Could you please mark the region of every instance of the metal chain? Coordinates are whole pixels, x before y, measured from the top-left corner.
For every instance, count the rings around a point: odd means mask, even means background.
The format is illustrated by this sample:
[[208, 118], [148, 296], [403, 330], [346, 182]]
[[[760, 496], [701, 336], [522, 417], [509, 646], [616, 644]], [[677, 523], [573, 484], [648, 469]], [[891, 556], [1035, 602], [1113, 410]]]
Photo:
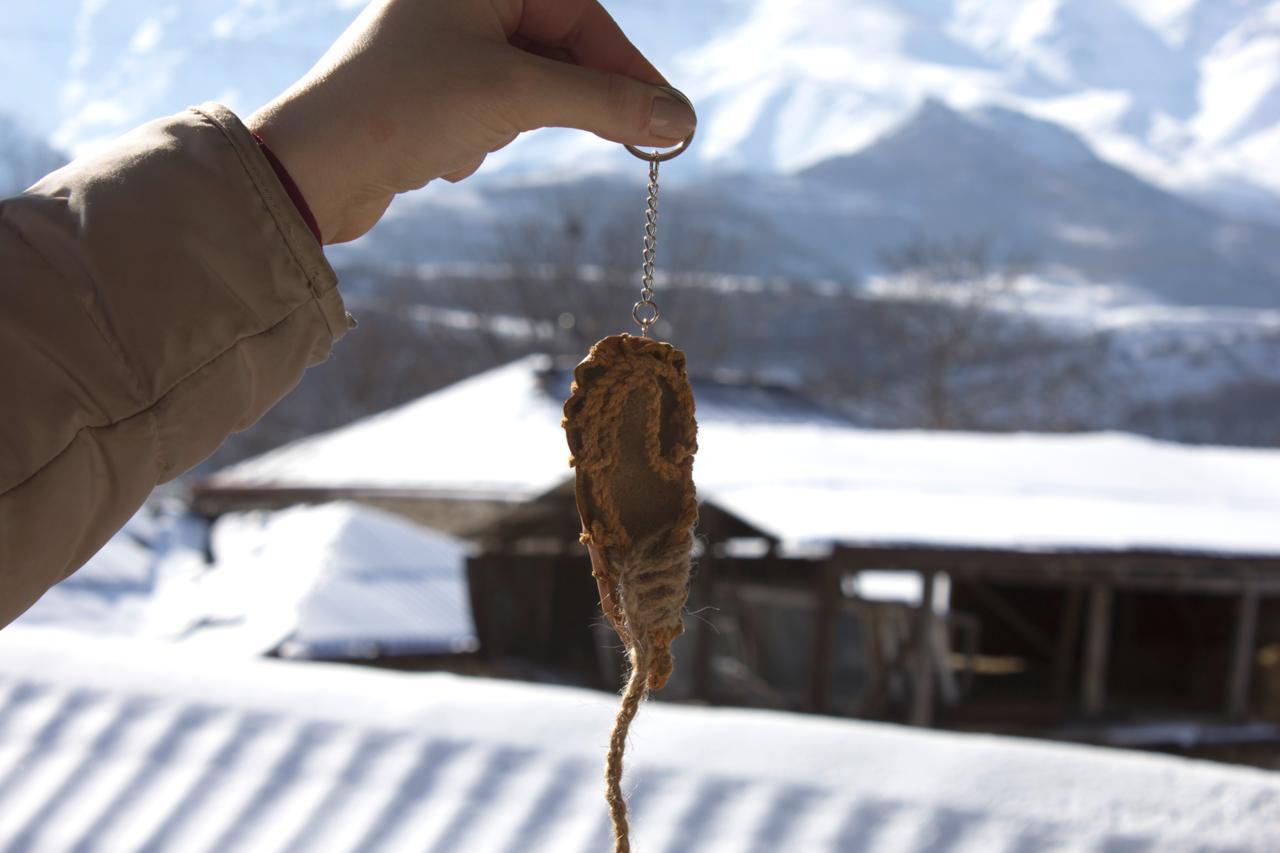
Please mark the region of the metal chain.
[[649, 175], [643, 245], [643, 257], [640, 299], [633, 307], [632, 314], [634, 320], [640, 327], [642, 336], [647, 337], [649, 327], [658, 321], [661, 315], [658, 306], [654, 300], [653, 283], [657, 241], [657, 218], [659, 161], [651, 160], [649, 166]]

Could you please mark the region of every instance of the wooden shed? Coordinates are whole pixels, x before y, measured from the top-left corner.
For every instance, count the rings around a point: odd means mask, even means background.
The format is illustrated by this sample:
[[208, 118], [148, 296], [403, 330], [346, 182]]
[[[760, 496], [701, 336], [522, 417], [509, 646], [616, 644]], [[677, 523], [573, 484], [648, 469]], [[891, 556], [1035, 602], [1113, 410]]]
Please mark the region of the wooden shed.
[[[941, 433], [861, 430], [788, 389], [707, 376], [695, 379], [701, 447], [694, 469], [704, 512], [688, 630], [679, 651], [686, 695], [715, 700], [736, 683], [727, 700], [905, 719], [982, 726], [1001, 720], [1039, 724], [1125, 713], [1195, 713], [1223, 720], [1280, 713], [1252, 697], [1263, 660], [1280, 659], [1280, 622], [1280, 451], [1186, 446], [1115, 433], [1059, 435]], [[339, 430], [309, 438], [220, 472], [196, 490], [195, 507], [211, 515], [252, 504], [346, 497], [371, 502], [472, 539], [479, 547], [469, 572], [482, 648], [587, 672], [607, 634], [591, 635], [596, 601], [577, 535], [560, 415], [572, 366], [534, 357], [508, 365]], [[906, 596], [870, 594], [869, 578], [886, 575], [911, 588]]]

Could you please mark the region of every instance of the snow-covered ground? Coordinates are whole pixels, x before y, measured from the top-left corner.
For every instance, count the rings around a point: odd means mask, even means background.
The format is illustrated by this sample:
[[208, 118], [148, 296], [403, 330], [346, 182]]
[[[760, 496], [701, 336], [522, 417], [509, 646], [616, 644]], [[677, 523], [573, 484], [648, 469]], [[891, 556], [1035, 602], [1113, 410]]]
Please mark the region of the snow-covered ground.
[[[175, 648], [11, 628], [0, 634], [0, 848], [16, 850], [295, 851], [597, 851], [609, 848], [600, 766], [616, 701], [596, 693], [432, 674], [410, 675], [331, 665], [213, 659]], [[1040, 851], [1271, 851], [1280, 825], [1280, 774], [1175, 758], [764, 712], [698, 709], [650, 703], [633, 726], [627, 779], [638, 851], [839, 851], [845, 853]]]

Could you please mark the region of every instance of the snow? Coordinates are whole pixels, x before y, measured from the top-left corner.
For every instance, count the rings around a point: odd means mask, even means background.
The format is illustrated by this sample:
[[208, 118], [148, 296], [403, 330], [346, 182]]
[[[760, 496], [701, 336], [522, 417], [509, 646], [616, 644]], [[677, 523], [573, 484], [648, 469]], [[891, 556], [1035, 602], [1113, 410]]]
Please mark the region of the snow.
[[215, 483], [319, 485], [337, 483], [353, 486], [418, 488], [445, 495], [517, 500], [548, 490], [563, 479], [569, 454], [560, 423], [561, 407], [537, 388], [537, 368], [549, 363], [536, 357], [454, 384], [441, 391], [335, 431], [319, 434], [221, 471], [211, 479]]
[[[851, 596], [864, 600], [904, 604], [919, 607], [924, 598], [924, 582], [920, 573], [911, 571], [877, 570], [861, 571], [844, 581]], [[950, 578], [944, 574], [935, 577], [933, 609], [936, 613], [946, 614], [950, 607]]]
[[[1221, 448], [1184, 447], [1123, 434], [1009, 435], [809, 429], [746, 429], [705, 437], [694, 471], [702, 492], [718, 505], [788, 542], [897, 543], [1026, 549], [1167, 549], [1233, 553], [1280, 554], [1280, 453]], [[747, 469], [740, 463], [745, 457], [761, 460]]]
[[168, 616], [154, 607], [155, 599], [183, 585], [189, 577], [204, 570], [203, 550], [204, 534], [203, 523], [168, 504], [167, 497], [158, 497], [142, 508], [81, 568], [49, 590], [14, 623], [30, 627], [72, 628], [95, 635], [148, 636], [162, 631]]
[[[782, 412], [751, 401], [752, 391], [695, 380], [700, 432], [694, 474], [701, 496], [793, 546], [886, 543], [1028, 549], [1174, 549], [1230, 554], [1280, 554], [1280, 450], [1178, 445], [1121, 433], [1045, 434], [984, 434], [864, 430], [816, 420], [810, 411]], [[549, 362], [534, 356], [491, 371], [390, 411], [284, 447], [217, 473], [211, 482], [231, 486], [304, 486], [418, 489], [430, 494], [523, 501], [547, 491], [571, 477], [560, 419], [567, 382], [563, 372], [543, 373]]]
[[189, 592], [199, 603], [200, 621], [228, 627], [203, 630], [189, 641], [215, 648], [238, 648], [252, 656], [281, 648], [286, 656], [355, 657], [403, 653], [452, 653], [474, 650], [477, 646], [466, 583], [464, 544], [455, 539], [369, 507], [339, 502], [272, 512], [230, 514], [219, 518], [211, 530], [214, 563]]
[[[332, 431], [311, 436], [218, 472], [210, 479], [211, 484], [269, 485], [407, 488], [447, 497], [522, 501], [554, 488], [568, 475], [568, 450], [561, 422], [569, 381], [567, 370], [545, 373], [551, 366], [550, 358], [535, 355], [465, 380], [414, 401]], [[833, 420], [819, 411], [788, 411], [789, 395], [780, 392], [715, 395], [708, 389], [699, 402], [700, 423], [740, 422], [744, 419], [801, 422]]]
[[[0, 847], [15, 849], [136, 849], [588, 851], [608, 848], [600, 766], [617, 699], [587, 691], [431, 674], [394, 673], [333, 665], [204, 658], [179, 648], [8, 629], [0, 639]], [[797, 850], [816, 851], [1162, 850], [1267, 850], [1280, 820], [1280, 775], [1168, 757], [766, 712], [693, 708], [649, 703], [632, 729], [627, 777], [637, 849], [657, 851]]]
[[86, 631], [101, 634], [125, 634], [134, 632], [146, 618], [153, 588], [152, 551], [125, 532], [114, 537], [76, 573], [51, 589], [14, 623], [31, 626], [76, 625]]
[[[356, 658], [381, 654], [446, 654], [473, 651], [477, 644], [466, 579], [466, 549], [460, 541], [367, 506], [339, 502], [268, 512], [226, 514], [206, 533], [203, 522], [188, 516], [155, 518], [145, 508], [79, 571], [53, 588], [13, 624], [34, 629], [58, 629], [175, 643], [209, 654], [244, 658], [277, 652], [290, 657]], [[213, 560], [208, 563], [204, 553], [207, 534]]]

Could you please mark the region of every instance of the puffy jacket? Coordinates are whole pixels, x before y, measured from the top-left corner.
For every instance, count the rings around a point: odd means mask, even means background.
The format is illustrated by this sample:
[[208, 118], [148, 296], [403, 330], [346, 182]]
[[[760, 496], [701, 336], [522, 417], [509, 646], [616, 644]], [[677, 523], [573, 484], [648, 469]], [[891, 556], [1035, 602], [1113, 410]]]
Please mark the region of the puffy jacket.
[[250, 132], [228, 109], [207, 104], [135, 130], [106, 149], [52, 173], [22, 195], [0, 203], [0, 627], [11, 622], [47, 590], [86, 562], [139, 507], [155, 485], [175, 478], [209, 455], [229, 433], [247, 428], [297, 383], [307, 366], [323, 361], [349, 324], [332, 268]]

